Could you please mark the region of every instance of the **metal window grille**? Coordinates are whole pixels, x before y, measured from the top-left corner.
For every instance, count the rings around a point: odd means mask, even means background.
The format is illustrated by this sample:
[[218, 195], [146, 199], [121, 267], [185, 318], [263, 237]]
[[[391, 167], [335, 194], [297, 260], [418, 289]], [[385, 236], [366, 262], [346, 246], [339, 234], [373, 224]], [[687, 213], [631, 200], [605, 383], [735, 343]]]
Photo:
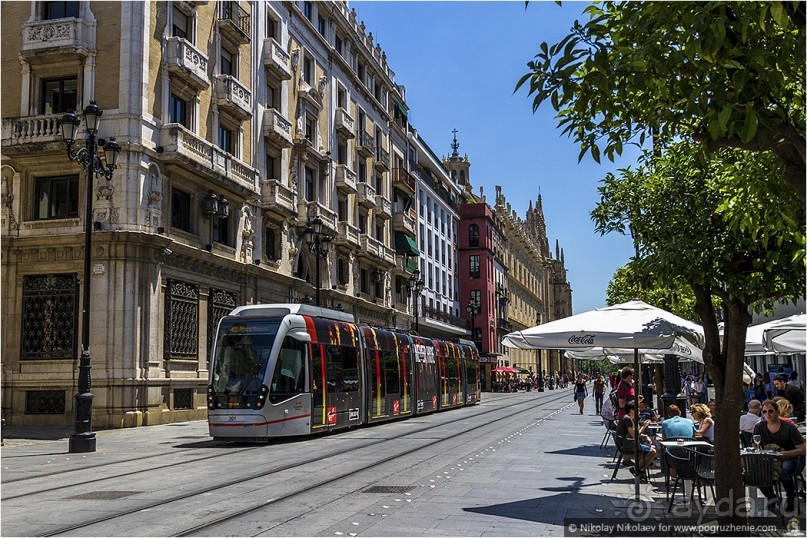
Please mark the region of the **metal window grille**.
[[208, 303], [208, 325], [207, 330], [208, 346], [208, 350], [212, 350], [213, 341], [219, 321], [236, 307], [238, 302], [238, 295], [233, 292], [211, 288]]
[[26, 391], [26, 399], [25, 414], [65, 414], [66, 410], [66, 400], [65, 391], [53, 390], [51, 391]]
[[21, 355], [21, 359], [74, 359], [77, 355], [78, 293], [78, 282], [76, 274], [25, 275], [23, 281]]
[[174, 410], [189, 409], [193, 409], [193, 401], [194, 389], [174, 389], [174, 404], [173, 406]]
[[198, 352], [199, 308], [199, 297], [198, 286], [168, 278], [165, 302], [165, 356], [169, 359], [196, 359]]

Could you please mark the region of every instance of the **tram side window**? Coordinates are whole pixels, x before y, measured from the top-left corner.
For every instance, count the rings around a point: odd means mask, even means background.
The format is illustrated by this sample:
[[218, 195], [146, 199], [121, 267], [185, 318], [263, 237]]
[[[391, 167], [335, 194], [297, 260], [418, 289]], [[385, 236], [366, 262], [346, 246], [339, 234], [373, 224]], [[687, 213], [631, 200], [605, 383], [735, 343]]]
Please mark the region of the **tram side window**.
[[397, 394], [401, 392], [400, 385], [400, 380], [401, 374], [399, 360], [396, 350], [383, 351], [386, 392], [388, 394]]
[[270, 401], [276, 403], [298, 394], [304, 391], [304, 344], [290, 337], [286, 337], [279, 353], [271, 384]]
[[358, 359], [355, 347], [329, 345], [325, 347], [328, 382], [328, 387], [329, 391], [342, 392], [351, 392], [358, 391], [359, 387], [358, 366]]

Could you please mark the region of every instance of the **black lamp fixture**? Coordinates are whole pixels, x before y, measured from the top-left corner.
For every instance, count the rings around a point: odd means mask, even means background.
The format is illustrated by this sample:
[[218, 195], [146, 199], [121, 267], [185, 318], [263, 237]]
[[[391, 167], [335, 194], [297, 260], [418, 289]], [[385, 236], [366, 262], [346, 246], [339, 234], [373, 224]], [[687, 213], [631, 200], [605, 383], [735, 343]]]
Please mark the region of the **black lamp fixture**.
[[314, 254], [316, 261], [315, 267], [316, 305], [321, 307], [320, 296], [321, 284], [320, 263], [320, 259], [326, 259], [329, 253], [332, 237], [322, 233], [323, 227], [323, 220], [318, 216], [306, 227], [304, 232], [305, 240], [311, 253]]
[[420, 269], [415, 269], [409, 279], [409, 292], [412, 299], [412, 307], [415, 323], [415, 332], [418, 332], [419, 328], [418, 303], [425, 285], [424, 281], [420, 277]]
[[[92, 215], [93, 191], [93, 176], [102, 177], [110, 181], [117, 164], [121, 148], [112, 136], [108, 141], [96, 138], [103, 110], [91, 100], [81, 113], [84, 119], [86, 136], [84, 147], [77, 150], [72, 149], [82, 120], [74, 113], [64, 114], [60, 122], [63, 139], [67, 147], [67, 155], [70, 160], [77, 162], [87, 171], [85, 214], [84, 224], [85, 230], [82, 320], [82, 348], [80, 357], [77, 390], [74, 399], [74, 429], [69, 438], [69, 453], [95, 452], [96, 448], [96, 437], [92, 429], [92, 411], [93, 395], [91, 391], [91, 358], [89, 349], [90, 329], [90, 300], [92, 233], [94, 226]], [[103, 159], [99, 152], [99, 148], [103, 149]]]
[[225, 218], [229, 216], [229, 201], [222, 195], [218, 195], [211, 190], [204, 197], [202, 201], [202, 211], [205, 217], [209, 219], [210, 223], [210, 243], [206, 245], [206, 250], [212, 251], [214, 218]]
[[471, 340], [475, 342], [476, 341], [475, 334], [475, 319], [476, 315], [480, 313], [481, 306], [478, 300], [472, 298], [467, 305], [467, 310], [470, 316], [471, 326]]

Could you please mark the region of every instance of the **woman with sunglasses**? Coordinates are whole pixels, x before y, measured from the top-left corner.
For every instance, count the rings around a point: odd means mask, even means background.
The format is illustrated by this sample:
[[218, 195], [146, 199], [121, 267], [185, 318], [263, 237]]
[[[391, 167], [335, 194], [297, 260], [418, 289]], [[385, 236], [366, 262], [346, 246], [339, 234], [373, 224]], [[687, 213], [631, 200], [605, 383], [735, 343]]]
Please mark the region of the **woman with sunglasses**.
[[[780, 481], [786, 492], [786, 501], [785, 512], [793, 512], [796, 499], [796, 491], [794, 477], [801, 473], [805, 465], [805, 440], [794, 425], [780, 419], [777, 403], [769, 399], [762, 403], [762, 417], [765, 419], [755, 426], [754, 435], [760, 435], [762, 447], [767, 447], [772, 444], [778, 446], [782, 461], [782, 471], [780, 475]], [[759, 488], [768, 500], [768, 506], [774, 509], [778, 501], [772, 487]]]

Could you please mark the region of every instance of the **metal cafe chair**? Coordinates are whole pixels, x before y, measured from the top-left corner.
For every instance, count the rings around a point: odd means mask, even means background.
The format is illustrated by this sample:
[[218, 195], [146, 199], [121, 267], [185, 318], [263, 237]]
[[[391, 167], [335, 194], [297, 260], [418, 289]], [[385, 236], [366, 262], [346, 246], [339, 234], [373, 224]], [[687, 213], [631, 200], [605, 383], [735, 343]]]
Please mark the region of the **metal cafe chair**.
[[[763, 452], [748, 452], [741, 454], [741, 461], [743, 480], [746, 487], [755, 487], [757, 488], [768, 487], [772, 488], [779, 499], [782, 497], [782, 490], [780, 482], [776, 472], [776, 466], [781, 474], [781, 457], [776, 454]], [[784, 514], [782, 510], [779, 510], [781, 521], [784, 525]]]
[[[697, 460], [698, 452], [691, 448], [682, 446], [667, 446], [664, 456], [666, 461], [668, 478], [674, 480], [672, 492], [669, 498], [668, 512], [671, 512], [674, 502], [679, 483], [681, 483], [682, 495], [685, 495], [684, 481], [690, 481], [694, 484], [690, 496], [690, 500], [693, 499], [695, 490], [697, 489], [699, 500], [702, 504], [703, 500], [700, 488], [701, 480], [697, 467]], [[669, 470], [675, 470], [675, 476], [670, 476]]]
[[[641, 453], [637, 457], [633, 438], [625, 438], [614, 434], [614, 437], [616, 449], [616, 464], [611, 479], [612, 482], [616, 477], [618, 471], [623, 461], [623, 456], [629, 456], [636, 462]], [[645, 469], [641, 471], [644, 478], [648, 480], [647, 469], [646, 467]], [[634, 470], [636, 464], [634, 462]]]

